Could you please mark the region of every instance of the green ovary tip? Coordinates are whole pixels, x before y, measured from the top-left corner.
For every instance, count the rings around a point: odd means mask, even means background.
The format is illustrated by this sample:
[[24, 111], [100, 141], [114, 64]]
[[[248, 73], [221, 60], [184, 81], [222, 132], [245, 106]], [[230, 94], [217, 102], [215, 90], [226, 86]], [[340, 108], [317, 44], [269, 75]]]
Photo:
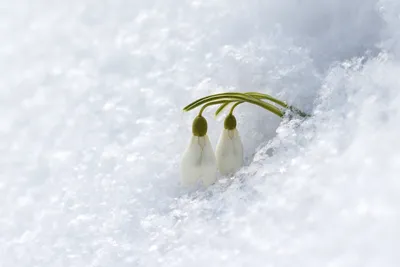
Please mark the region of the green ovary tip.
[[199, 115], [194, 120], [192, 126], [192, 132], [194, 136], [199, 136], [197, 137], [205, 136], [207, 133], [208, 127], [206, 119], [203, 116]]
[[224, 128], [228, 130], [232, 130], [236, 129], [237, 123], [235, 116], [231, 114], [229, 114], [225, 119], [224, 124]]

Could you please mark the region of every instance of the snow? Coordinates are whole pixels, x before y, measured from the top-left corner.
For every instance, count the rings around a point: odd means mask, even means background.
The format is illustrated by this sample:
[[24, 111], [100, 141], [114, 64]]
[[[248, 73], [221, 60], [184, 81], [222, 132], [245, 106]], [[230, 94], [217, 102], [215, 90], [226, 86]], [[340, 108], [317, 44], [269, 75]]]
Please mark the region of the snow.
[[[270, 266], [387, 267], [399, 265], [400, 141], [400, 79], [400, 3], [395, 0], [315, 0], [295, 1], [283, 0], [249, 1], [207, 0], [85, 0], [55, 1], [3, 0], [0, 4], [0, 168], [0, 267], [161, 266]], [[188, 191], [179, 185], [180, 158], [190, 139], [190, 126], [196, 112], [182, 113], [183, 105], [208, 94], [228, 91], [258, 91], [271, 94], [313, 114], [309, 120], [282, 120], [257, 107], [243, 105], [237, 108], [238, 127], [244, 144], [246, 166], [233, 177], [225, 178], [211, 188]], [[223, 127], [223, 118], [213, 119], [213, 109], [204, 112], [209, 124], [209, 135], [214, 146]]]

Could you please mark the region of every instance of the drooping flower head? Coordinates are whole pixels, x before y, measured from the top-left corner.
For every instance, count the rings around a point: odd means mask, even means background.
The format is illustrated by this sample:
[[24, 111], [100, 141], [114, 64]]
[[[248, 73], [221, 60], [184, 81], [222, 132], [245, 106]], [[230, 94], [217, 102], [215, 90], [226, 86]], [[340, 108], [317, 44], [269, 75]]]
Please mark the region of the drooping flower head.
[[204, 186], [208, 186], [216, 181], [217, 174], [216, 159], [208, 136], [207, 135], [207, 122], [205, 118], [200, 115], [194, 119], [192, 126], [192, 136], [189, 145], [184, 153], [181, 164], [181, 180], [182, 184], [187, 186], [194, 185], [201, 181]]
[[216, 155], [217, 165], [219, 170], [222, 175], [226, 175], [233, 174], [243, 166], [243, 147], [241, 139], [238, 131], [236, 128], [237, 123], [234, 115], [230, 114], [226, 118], [224, 122], [224, 128], [220, 136], [217, 146], [216, 151]]

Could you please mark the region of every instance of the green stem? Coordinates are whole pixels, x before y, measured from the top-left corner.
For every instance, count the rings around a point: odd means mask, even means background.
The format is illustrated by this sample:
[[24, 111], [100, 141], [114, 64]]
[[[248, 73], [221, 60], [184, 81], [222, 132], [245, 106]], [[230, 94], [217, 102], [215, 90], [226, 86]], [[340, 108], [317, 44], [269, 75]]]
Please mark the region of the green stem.
[[[220, 105], [220, 106], [217, 110], [216, 109], [215, 116], [217, 116], [232, 102], [227, 102], [227, 103]], [[235, 107], [242, 103], [245, 103], [242, 101], [238, 101], [240, 102], [236, 102], [232, 107], [229, 114], [233, 114], [232, 113]]]
[[238, 101], [240, 102], [237, 102], [232, 106], [229, 114], [232, 115], [233, 112], [236, 107], [241, 104], [245, 102], [242, 101]]
[[250, 95], [259, 99], [266, 99], [271, 101], [296, 113], [303, 117], [310, 117], [310, 115], [293, 106], [291, 106], [284, 102], [274, 98], [271, 96], [267, 94], [264, 94], [256, 92], [248, 92], [244, 94], [246, 94]]
[[202, 107], [199, 112], [199, 116], [201, 116], [204, 110], [208, 107], [214, 105], [224, 104], [228, 104], [231, 102], [224, 100], [220, 100], [216, 101], [210, 102], [202, 106]]
[[219, 106], [215, 113], [215, 116], [217, 116], [232, 102], [227, 102]]
[[257, 92], [246, 92], [245, 94], [255, 97], [259, 99], [266, 99], [271, 101], [285, 108], [287, 108], [289, 107], [286, 103], [271, 96], [271, 95], [259, 93]]
[[246, 102], [257, 105], [275, 114], [280, 117], [283, 117], [283, 113], [281, 110], [274, 106], [268, 103], [262, 101], [252, 96], [241, 93], [221, 93], [223, 94], [218, 94], [201, 98], [185, 107], [184, 110], [187, 111], [191, 110], [199, 106], [207, 103], [208, 102], [216, 100], [221, 100], [233, 102], [235, 100]]
[[[188, 111], [192, 109], [209, 101], [225, 99], [225, 100], [229, 100], [230, 98], [230, 94], [233, 94], [231, 93], [223, 93], [221, 94], [216, 94], [204, 97], [197, 100], [191, 103], [183, 108], [184, 111]], [[231, 99], [232, 102], [235, 99]]]

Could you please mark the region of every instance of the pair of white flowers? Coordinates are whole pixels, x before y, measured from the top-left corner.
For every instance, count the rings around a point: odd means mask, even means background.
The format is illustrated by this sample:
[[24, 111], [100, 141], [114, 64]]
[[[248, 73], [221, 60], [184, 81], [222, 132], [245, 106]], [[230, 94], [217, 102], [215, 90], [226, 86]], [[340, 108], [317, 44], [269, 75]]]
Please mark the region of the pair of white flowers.
[[[243, 146], [238, 132], [236, 128], [236, 120], [232, 113], [237, 106], [243, 103], [253, 104], [262, 108], [282, 118], [283, 118], [286, 112], [291, 116], [296, 114], [304, 118], [310, 117], [310, 115], [270, 95], [257, 92], [230, 92], [215, 94], [203, 97], [191, 103], [183, 108], [184, 111], [189, 111], [201, 106], [199, 114], [195, 119], [192, 126], [193, 135], [189, 145], [184, 154], [181, 164], [181, 180], [183, 185], [193, 185], [201, 182], [204, 186], [208, 186], [216, 182], [218, 169], [222, 175], [228, 175], [234, 173], [242, 167], [243, 163]], [[216, 116], [231, 104], [233, 104], [229, 114], [226, 118], [224, 124], [224, 129], [220, 137], [214, 154], [207, 132], [207, 121], [201, 116], [206, 107], [220, 105], [215, 114]]]
[[232, 174], [238, 170], [243, 166], [243, 147], [239, 133], [236, 127], [236, 118], [230, 113], [225, 120], [224, 125], [224, 129], [220, 136], [216, 149], [215, 155], [207, 133], [207, 122], [205, 118], [200, 115], [195, 118], [192, 127], [193, 136], [192, 136], [188, 147], [183, 156], [181, 164], [181, 181], [184, 186], [189, 186], [194, 185], [200, 182], [205, 186], [208, 186], [217, 181], [217, 169], [223, 175], [227, 175]]

